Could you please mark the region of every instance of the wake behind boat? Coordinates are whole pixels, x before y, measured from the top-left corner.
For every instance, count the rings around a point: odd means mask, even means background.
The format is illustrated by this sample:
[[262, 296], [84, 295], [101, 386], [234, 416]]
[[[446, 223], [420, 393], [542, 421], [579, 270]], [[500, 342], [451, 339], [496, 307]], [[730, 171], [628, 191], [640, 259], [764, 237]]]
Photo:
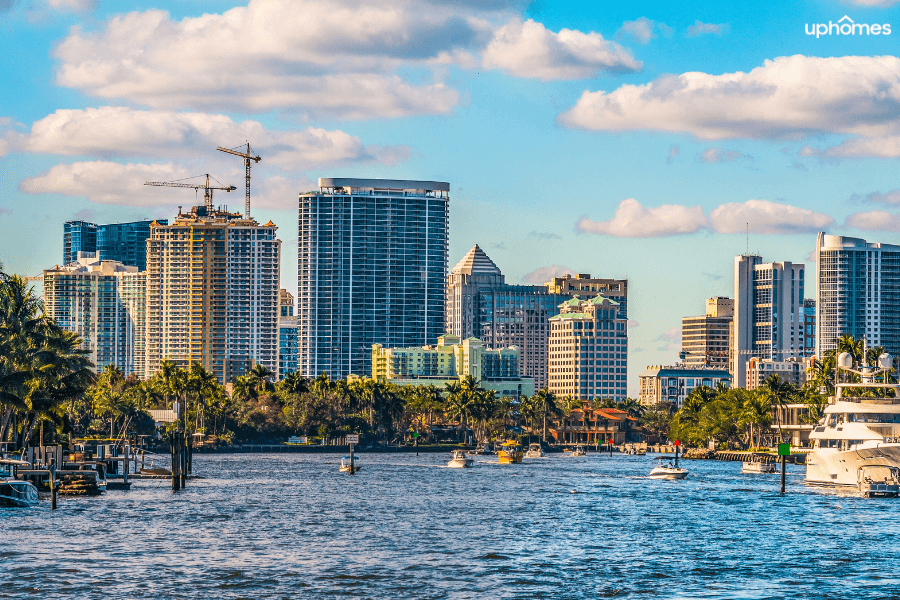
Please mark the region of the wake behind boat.
[[[830, 400], [823, 417], [810, 435], [812, 450], [806, 457], [806, 482], [812, 485], [853, 488], [867, 495], [874, 492], [869, 483], [892, 487], [891, 476], [882, 476], [900, 467], [900, 385], [891, 381], [892, 356], [883, 353], [878, 359], [877, 366], [869, 366], [865, 362], [855, 370], [851, 354], [842, 353], [838, 356], [835, 379], [835, 394]], [[855, 375], [859, 381], [853, 381]]]

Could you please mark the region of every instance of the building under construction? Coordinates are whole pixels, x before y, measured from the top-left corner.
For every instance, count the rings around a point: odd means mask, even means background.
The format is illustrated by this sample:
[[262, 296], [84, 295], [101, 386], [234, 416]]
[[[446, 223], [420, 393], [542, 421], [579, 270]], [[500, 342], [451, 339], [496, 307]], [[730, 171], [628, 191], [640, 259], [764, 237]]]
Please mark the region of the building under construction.
[[171, 360], [184, 369], [196, 361], [224, 383], [244, 374], [257, 362], [277, 372], [278, 366], [278, 332], [280, 241], [276, 237], [277, 227], [270, 221], [263, 225], [241, 214], [196, 205], [189, 214], [180, 212], [172, 224], [152, 223], [147, 249], [147, 376], [157, 373], [163, 360]]

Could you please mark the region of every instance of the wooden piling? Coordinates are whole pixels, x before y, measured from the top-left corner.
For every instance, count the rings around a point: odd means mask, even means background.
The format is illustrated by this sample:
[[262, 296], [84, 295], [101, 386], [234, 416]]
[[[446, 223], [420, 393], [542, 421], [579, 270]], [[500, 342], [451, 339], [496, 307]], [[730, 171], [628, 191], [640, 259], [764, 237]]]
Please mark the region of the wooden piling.
[[187, 468], [188, 459], [187, 454], [187, 442], [186, 444], [187, 435], [184, 431], [180, 435], [180, 440], [181, 444], [180, 449], [180, 455], [181, 463], [179, 468], [180, 478], [180, 484], [181, 488], [186, 488]]
[[130, 463], [130, 458], [131, 450], [130, 446], [126, 443], [123, 465], [123, 481], [126, 487], [128, 486], [129, 480], [128, 482]]
[[51, 509], [56, 511], [57, 505], [57, 501], [58, 487], [56, 484], [56, 462], [54, 458], [50, 466], [50, 480], [51, 502]]

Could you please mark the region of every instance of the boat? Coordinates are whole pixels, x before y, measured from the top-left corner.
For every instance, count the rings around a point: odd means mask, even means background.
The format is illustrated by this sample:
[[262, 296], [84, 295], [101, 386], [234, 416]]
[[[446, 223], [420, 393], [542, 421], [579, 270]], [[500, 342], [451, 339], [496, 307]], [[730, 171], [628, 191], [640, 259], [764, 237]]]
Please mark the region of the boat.
[[493, 454], [492, 445], [488, 442], [479, 442], [475, 449], [474, 454], [479, 455], [489, 455]]
[[762, 461], [761, 457], [753, 455], [747, 460], [742, 462], [741, 473], [762, 474], [775, 473], [776, 471], [775, 463], [767, 463]]
[[677, 459], [675, 463], [670, 462], [665, 463], [663, 458], [657, 458], [658, 464], [650, 472], [648, 478], [659, 479], [679, 480], [686, 478], [689, 472], [685, 469], [681, 468], [677, 466]]
[[529, 449], [525, 453], [524, 458], [541, 458], [545, 456], [540, 443], [533, 443], [529, 445]]
[[851, 355], [842, 352], [837, 359], [834, 396], [829, 399], [822, 418], [810, 434], [811, 451], [806, 456], [806, 484], [856, 490], [865, 494], [877, 493], [880, 488], [871, 488], [867, 479], [880, 485], [891, 486], [883, 477], [887, 471], [900, 468], [900, 384], [891, 382], [890, 372], [894, 361], [889, 354], [881, 354], [875, 366], [855, 365]]
[[642, 446], [639, 446], [635, 444], [625, 446], [624, 454], [629, 455], [639, 455], [641, 456], [646, 455], [646, 447]]
[[285, 444], [290, 445], [307, 445], [307, 436], [290, 436]]
[[[346, 456], [342, 458], [339, 468], [339, 472], [351, 472], [351, 460], [350, 456]], [[356, 473], [361, 469], [360, 465], [356, 464], [356, 460], [354, 458], [353, 464], [353, 468], [352, 473]]]
[[868, 465], [859, 467], [857, 477], [857, 485], [860, 492], [867, 498], [878, 496], [883, 497], [897, 497], [900, 493], [900, 471], [897, 467], [880, 465]]
[[585, 456], [586, 452], [583, 446], [579, 445], [578, 445], [570, 451], [570, 456], [574, 457]]
[[30, 468], [31, 466], [29, 462], [8, 458], [0, 459], [0, 506], [27, 507], [36, 505], [39, 501], [38, 489], [30, 481], [15, 479], [15, 468], [20, 467]]
[[520, 445], [516, 442], [504, 442], [498, 452], [498, 460], [499, 464], [515, 464], [522, 463], [523, 456], [523, 452]]
[[473, 467], [475, 460], [467, 455], [467, 453], [463, 450], [454, 450], [451, 455], [451, 459], [448, 463], [448, 468], [469, 468]]

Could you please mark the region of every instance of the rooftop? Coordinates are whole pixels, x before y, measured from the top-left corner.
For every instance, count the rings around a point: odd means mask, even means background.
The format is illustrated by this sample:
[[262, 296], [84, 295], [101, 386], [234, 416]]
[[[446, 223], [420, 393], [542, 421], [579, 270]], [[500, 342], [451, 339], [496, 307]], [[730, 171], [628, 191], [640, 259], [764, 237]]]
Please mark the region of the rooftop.
[[437, 191], [448, 192], [450, 185], [446, 182], [406, 180], [380, 179], [333, 178], [319, 178], [318, 183], [320, 190], [324, 191], [328, 189], [337, 188], [367, 189], [376, 191], [380, 190], [389, 191]]
[[501, 271], [476, 243], [471, 250], [458, 262], [451, 272], [455, 274], [484, 274], [501, 275]]

